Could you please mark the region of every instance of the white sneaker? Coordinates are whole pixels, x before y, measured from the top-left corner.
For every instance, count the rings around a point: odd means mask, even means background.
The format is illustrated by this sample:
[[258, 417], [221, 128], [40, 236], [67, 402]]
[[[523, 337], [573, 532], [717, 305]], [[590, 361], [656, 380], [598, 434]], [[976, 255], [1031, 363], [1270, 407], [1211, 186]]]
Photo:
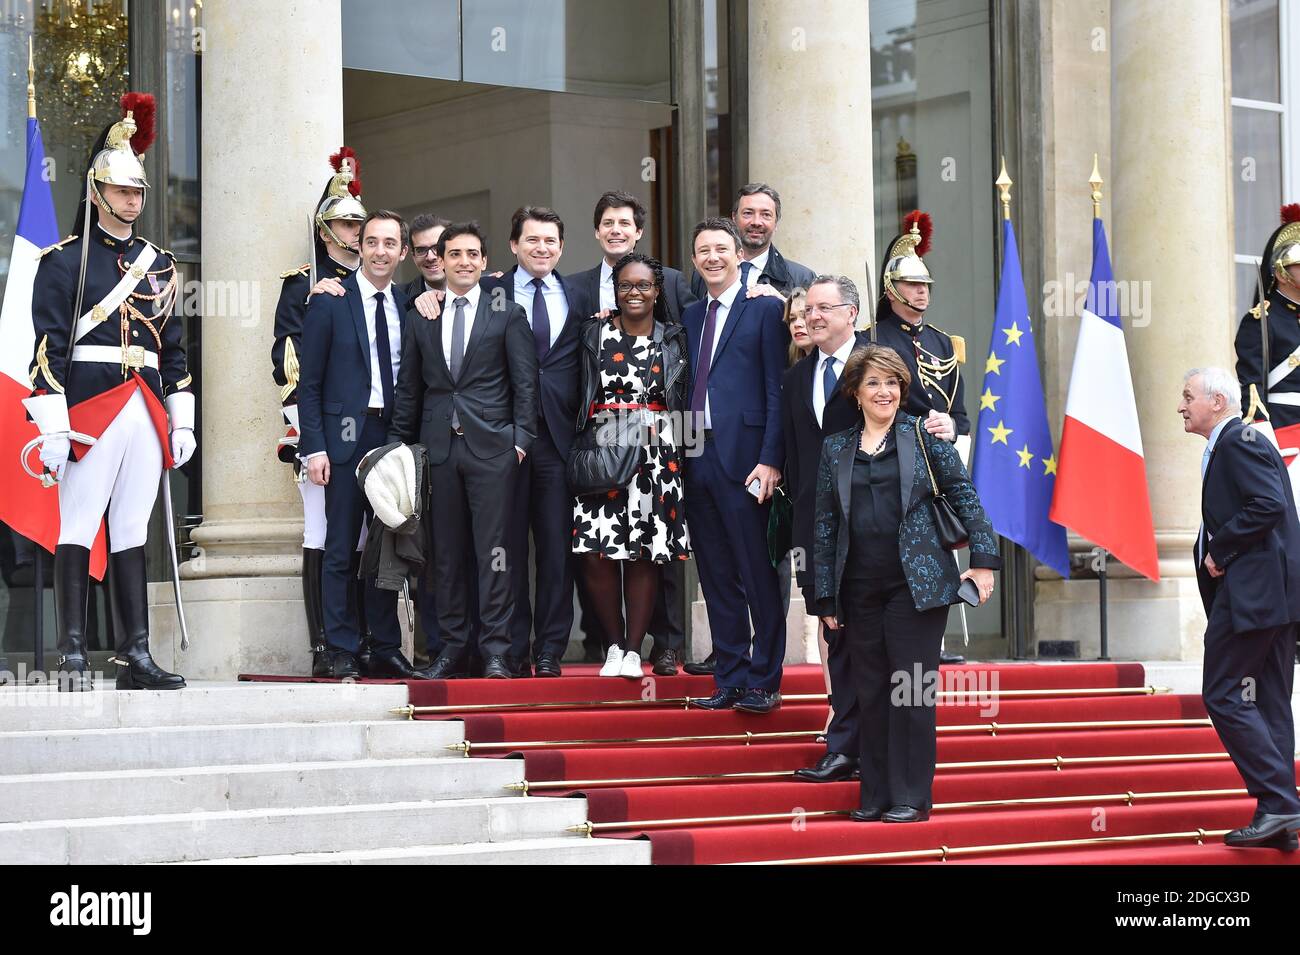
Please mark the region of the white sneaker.
[[621, 675], [624, 659], [624, 654], [621, 648], [616, 645], [612, 645], [608, 648], [605, 662], [599, 672], [599, 676], [606, 677], [613, 677]]
[[643, 675], [641, 658], [637, 652], [629, 651], [623, 655], [621, 668], [619, 672], [620, 676], [627, 678], [640, 679]]

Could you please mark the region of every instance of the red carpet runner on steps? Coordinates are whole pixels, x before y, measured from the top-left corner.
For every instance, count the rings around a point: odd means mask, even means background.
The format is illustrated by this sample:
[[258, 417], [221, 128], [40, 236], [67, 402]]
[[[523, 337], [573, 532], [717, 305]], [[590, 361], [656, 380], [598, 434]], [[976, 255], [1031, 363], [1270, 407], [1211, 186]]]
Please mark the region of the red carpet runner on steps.
[[415, 719], [462, 719], [472, 757], [522, 758], [531, 797], [587, 796], [593, 836], [650, 839], [655, 864], [823, 861], [940, 864], [1300, 864], [1300, 855], [1267, 848], [1232, 849], [1222, 845], [1222, 832], [1248, 823], [1255, 807], [1208, 721], [1200, 697], [1147, 691], [1141, 664], [988, 664], [944, 668], [939, 703], [938, 766], [931, 819], [915, 824], [854, 823], [845, 814], [857, 805], [858, 783], [809, 784], [793, 780], [792, 770], [813, 764], [825, 750], [814, 738], [825, 726], [827, 710], [825, 694], [819, 667], [786, 667], [781, 708], [767, 716], [688, 709], [682, 701], [710, 695], [709, 677], [598, 678], [595, 666], [567, 666], [561, 679], [437, 681], [409, 683], [412, 706], [440, 708]]

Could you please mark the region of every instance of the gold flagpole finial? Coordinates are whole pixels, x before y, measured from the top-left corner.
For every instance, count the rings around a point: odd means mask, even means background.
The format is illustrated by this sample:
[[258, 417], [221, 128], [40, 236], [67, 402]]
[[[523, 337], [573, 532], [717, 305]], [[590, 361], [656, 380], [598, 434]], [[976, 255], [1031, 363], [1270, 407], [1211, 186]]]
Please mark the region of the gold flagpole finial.
[[1013, 181], [1009, 176], [1006, 168], [1005, 157], [1002, 156], [1000, 173], [994, 184], [998, 187], [1003, 208], [1003, 218], [1008, 220], [1011, 218], [1010, 207], [1010, 193]]
[[1102, 196], [1101, 187], [1104, 181], [1100, 174], [1097, 154], [1094, 152], [1094, 165], [1088, 182], [1091, 187], [1091, 197], [1093, 204], [1095, 218], [1101, 218], [1101, 204]]
[[35, 72], [34, 65], [33, 38], [29, 34], [29, 62], [27, 71], [28, 75], [27, 96], [28, 118], [36, 118], [36, 111], [34, 78]]

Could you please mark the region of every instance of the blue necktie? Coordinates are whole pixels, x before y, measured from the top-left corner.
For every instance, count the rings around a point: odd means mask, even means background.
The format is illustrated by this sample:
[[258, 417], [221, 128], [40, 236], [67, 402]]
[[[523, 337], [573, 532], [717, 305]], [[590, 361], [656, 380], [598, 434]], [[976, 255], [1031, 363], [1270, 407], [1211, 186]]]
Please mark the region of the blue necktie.
[[836, 359], [832, 356], [825, 359], [823, 367], [823, 382], [824, 402], [828, 404], [834, 392], [837, 382], [837, 376], [835, 370]]
[[394, 384], [389, 333], [385, 308], [385, 293], [377, 292], [374, 297], [376, 302], [375, 315], [375, 328], [376, 348], [378, 356], [385, 418], [392, 413]]
[[742, 290], [747, 289], [749, 286], [748, 278], [749, 272], [753, 269], [753, 265], [750, 261], [741, 262], [740, 269], [740, 276], [741, 278]]
[[717, 314], [720, 305], [719, 300], [714, 299], [709, 302], [706, 312], [706, 319], [702, 333], [694, 376], [692, 395], [690, 401], [689, 410], [699, 414], [700, 427], [703, 427], [703, 413], [706, 407], [708, 391], [708, 381], [713, 353]]
[[545, 300], [543, 279], [534, 278], [531, 283], [535, 288], [531, 315], [538, 360], [542, 360], [550, 348], [550, 324]]

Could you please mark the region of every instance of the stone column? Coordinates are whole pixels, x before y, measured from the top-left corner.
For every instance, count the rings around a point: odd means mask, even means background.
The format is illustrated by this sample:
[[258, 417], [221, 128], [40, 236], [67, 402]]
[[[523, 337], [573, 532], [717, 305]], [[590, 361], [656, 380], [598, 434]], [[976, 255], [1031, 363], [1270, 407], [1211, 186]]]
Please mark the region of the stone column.
[[[1159, 0], [1111, 0], [1111, 163], [1101, 162], [1111, 213], [1108, 223], [1115, 276], [1128, 302], [1124, 318], [1160, 560], [1161, 583], [1150, 583], [1113, 564], [1110, 609], [1112, 657], [1132, 659], [1200, 659], [1204, 624], [1190, 553], [1199, 519], [1201, 439], [1185, 434], [1176, 410], [1184, 370], [1205, 365], [1232, 366], [1231, 140], [1228, 126], [1230, 73], [1226, 50], [1227, 20], [1220, 2], [1183, 5], [1175, 18]], [[1090, 581], [1040, 581], [1035, 627], [1041, 639], [1077, 638], [1085, 658], [1097, 652], [1096, 584]], [[1083, 170], [1095, 148], [1085, 143], [1056, 143], [1056, 150], [1088, 153], [1071, 171]], [[1077, 205], [1080, 231], [1087, 228], [1087, 199]], [[1086, 279], [1087, 262], [1078, 262], [1074, 270]], [[1063, 62], [1061, 80], [1074, 75]], [[1070, 184], [1056, 183], [1063, 195]]]
[[871, 261], [875, 272], [870, 52], [868, 4], [859, 0], [807, 0], [798, 4], [775, 0], [751, 0], [749, 7], [749, 178], [771, 184], [782, 196], [782, 215], [775, 243], [784, 253], [818, 271], [846, 274], [858, 284], [865, 300], [872, 295], [865, 288], [864, 261]]
[[[341, 13], [339, 0], [301, 0], [292, 4], [263, 4], [245, 0], [227, 0], [204, 9], [201, 181], [203, 316], [201, 448], [204, 522], [192, 535], [201, 552], [183, 567], [192, 650], [170, 661], [191, 678], [227, 678], [248, 669], [308, 672], [309, 655], [300, 584], [302, 510], [290, 469], [275, 458], [275, 443], [282, 431], [278, 394], [271, 377], [270, 353], [281, 272], [308, 260], [308, 220], [329, 173], [327, 157], [343, 143]], [[158, 613], [154, 643], [162, 645], [175, 617], [169, 610]]]

